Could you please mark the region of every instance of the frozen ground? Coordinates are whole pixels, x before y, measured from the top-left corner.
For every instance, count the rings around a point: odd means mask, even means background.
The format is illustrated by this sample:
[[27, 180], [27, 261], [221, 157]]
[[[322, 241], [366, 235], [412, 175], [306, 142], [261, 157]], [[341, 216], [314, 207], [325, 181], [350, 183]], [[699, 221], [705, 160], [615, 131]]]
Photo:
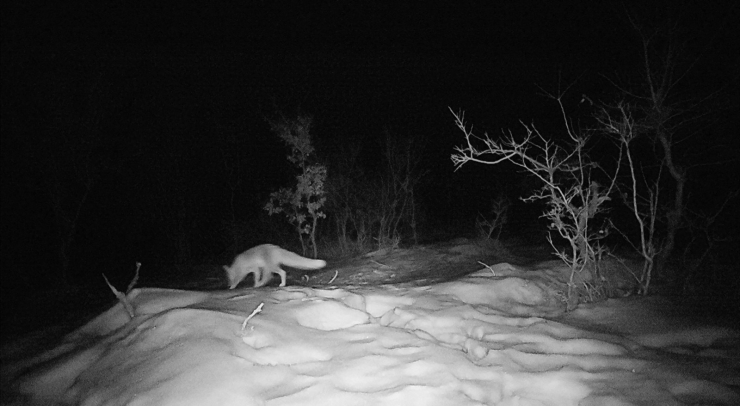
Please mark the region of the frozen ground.
[[[539, 282], [523, 277], [521, 268], [500, 264], [490, 270], [481, 271], [458, 280], [424, 287], [377, 286], [324, 289], [296, 287], [204, 292], [152, 289], [135, 290], [128, 296], [136, 316], [131, 320], [122, 305], [116, 305], [42, 354], [2, 364], [3, 404], [208, 406], [285, 405], [426, 405], [740, 405], [740, 333], [732, 328], [690, 323], [679, 314], [668, 313], [665, 302], [657, 298], [630, 298], [583, 306], [572, 313], [562, 314], [562, 304]], [[3, 347], [3, 357], [10, 360], [23, 343]], [[262, 304], [261, 311], [247, 319]]]

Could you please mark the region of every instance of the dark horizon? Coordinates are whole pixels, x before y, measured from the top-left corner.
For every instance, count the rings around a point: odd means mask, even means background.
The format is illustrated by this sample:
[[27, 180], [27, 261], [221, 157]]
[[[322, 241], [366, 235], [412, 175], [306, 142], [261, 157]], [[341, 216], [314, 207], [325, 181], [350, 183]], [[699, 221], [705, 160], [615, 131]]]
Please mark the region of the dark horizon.
[[[480, 133], [499, 134], [502, 129], [521, 130], [519, 122], [533, 123], [555, 138], [562, 137], [562, 123], [556, 103], [541, 95], [543, 89], [552, 93], [572, 84], [563, 101], [574, 121], [588, 125], [592, 112], [583, 102], [583, 94], [600, 103], [616, 100], [617, 90], [610, 81], [639, 81], [640, 45], [620, 3], [569, 2], [568, 6], [530, 2], [483, 7], [472, 1], [454, 6], [421, 8], [400, 5], [384, 8], [378, 3], [347, 4], [334, 1], [319, 8], [264, 2], [233, 8], [149, 5], [141, 10], [110, 3], [52, 5], [7, 3], [2, 6], [2, 259], [4, 287], [34, 287], [59, 267], [54, 211], [48, 196], [53, 183], [67, 197], [81, 194], [79, 167], [83, 163], [93, 185], [81, 210], [69, 259], [72, 280], [79, 285], [102, 285], [101, 271], [126, 284], [136, 261], [170, 276], [176, 243], [188, 244], [189, 268], [227, 263], [233, 253], [263, 242], [281, 243], [295, 237], [281, 216], [269, 217], [262, 208], [270, 192], [289, 184], [295, 175], [286, 159], [287, 149], [271, 131], [266, 120], [279, 114], [312, 116], [317, 158], [332, 170], [352, 146], [361, 146], [357, 165], [371, 180], [378, 172], [386, 134], [399, 143], [414, 141], [427, 174], [419, 185], [418, 196], [424, 219], [420, 226], [425, 242], [453, 235], [474, 235], [474, 219], [502, 189], [513, 201], [527, 191], [527, 177], [509, 165], [486, 166], [470, 164], [455, 172], [449, 154], [464, 141], [448, 108], [465, 111], [467, 121]], [[716, 210], [728, 194], [740, 187], [737, 154], [733, 142], [740, 129], [737, 112], [738, 56], [737, 7], [729, 3], [712, 10], [690, 2], [678, 9], [687, 58], [699, 58], [679, 88], [682, 99], [718, 94], [699, 122], [685, 133], [695, 133], [678, 156], [690, 170], [688, 205], [693, 210]], [[542, 226], [537, 206], [516, 203], [509, 234], [522, 237], [512, 228]], [[728, 205], [722, 232], [736, 239], [738, 199]], [[234, 247], [231, 230], [239, 229], [241, 246]], [[331, 224], [325, 219], [322, 237], [332, 237]]]

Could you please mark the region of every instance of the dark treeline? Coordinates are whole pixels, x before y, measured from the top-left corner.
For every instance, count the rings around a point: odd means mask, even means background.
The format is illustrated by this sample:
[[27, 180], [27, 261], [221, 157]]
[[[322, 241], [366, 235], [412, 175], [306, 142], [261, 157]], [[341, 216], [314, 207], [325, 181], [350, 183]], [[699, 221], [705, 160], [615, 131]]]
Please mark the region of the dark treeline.
[[[102, 286], [101, 272], [127, 280], [136, 262], [164, 278], [228, 262], [234, 253], [259, 242], [290, 243], [293, 232], [281, 217], [268, 217], [263, 207], [270, 192], [291, 182], [295, 174], [286, 161], [287, 148], [271, 133], [267, 120], [280, 115], [311, 115], [317, 159], [331, 170], [342, 172], [352, 149], [360, 151], [355, 164], [367, 180], [378, 179], [383, 168], [383, 152], [387, 142], [412, 143], [426, 174], [418, 185], [417, 198], [422, 239], [428, 241], [462, 235], [475, 236], [474, 216], [489, 209], [491, 199], [503, 192], [515, 202], [506, 232], [516, 236], [544, 226], [538, 217], [542, 206], [523, 204], [516, 199], [537, 187], [530, 178], [509, 166], [465, 167], [455, 173], [450, 159], [452, 148], [463, 140], [447, 107], [462, 109], [479, 134], [521, 129], [519, 121], [532, 122], [556, 139], [564, 137], [557, 105], [539, 94], [573, 84], [564, 101], [575, 123], [592, 126], [592, 110], [583, 101], [584, 94], [594, 101], [612, 101], [618, 92], [610, 81], [639, 82], [639, 46], [617, 9], [586, 6], [578, 23], [564, 20], [573, 13], [562, 8], [532, 15], [519, 7], [472, 16], [459, 9], [421, 15], [411, 30], [402, 16], [389, 22], [378, 9], [353, 10], [351, 20], [338, 8], [322, 19], [308, 9], [285, 14], [263, 4], [260, 15], [248, 14], [244, 25], [211, 9], [200, 19], [171, 17], [179, 22], [168, 29], [154, 30], [162, 21], [128, 13], [78, 29], [74, 19], [57, 26], [25, 16], [23, 6], [3, 17], [2, 70], [2, 285], [7, 288], [65, 284]], [[688, 53], [704, 58], [681, 84], [685, 95], [705, 95], [707, 89], [722, 89], [714, 116], [688, 128], [686, 135], [700, 134], [681, 145], [681, 157], [691, 157], [697, 166], [689, 184], [689, 202], [697, 208], [716, 208], [725, 194], [712, 192], [736, 189], [737, 163], [724, 147], [728, 134], [737, 134], [737, 59], [727, 57], [733, 38], [725, 29], [707, 33], [707, 50], [688, 48]], [[121, 21], [147, 23], [145, 31], [130, 32]], [[319, 227], [322, 237], [331, 238], [331, 217]], [[329, 20], [337, 22], [321, 30], [315, 28]]]

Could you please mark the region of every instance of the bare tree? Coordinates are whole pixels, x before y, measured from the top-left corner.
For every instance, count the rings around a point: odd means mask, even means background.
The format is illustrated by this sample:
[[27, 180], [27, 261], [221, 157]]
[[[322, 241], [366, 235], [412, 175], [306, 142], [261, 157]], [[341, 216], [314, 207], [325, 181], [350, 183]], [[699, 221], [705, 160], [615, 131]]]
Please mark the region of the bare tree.
[[335, 226], [335, 232], [342, 254], [348, 255], [354, 252], [363, 252], [369, 239], [366, 221], [373, 190], [372, 183], [357, 161], [361, 151], [361, 143], [358, 142], [343, 148], [337, 156], [327, 178], [326, 186], [327, 192], [327, 210]]
[[[503, 227], [508, 222], [508, 211], [511, 205], [511, 202], [507, 196], [501, 191], [495, 198], [491, 200], [491, 205], [487, 214], [478, 213], [478, 217], [476, 219], [476, 228], [481, 236], [486, 239], [494, 238], [495, 242], [499, 240]], [[496, 233], [495, 237], [492, 237], [494, 233]]]
[[632, 114], [632, 107], [625, 103], [619, 103], [612, 108], [602, 107], [597, 116], [600, 130], [614, 137], [627, 159], [627, 170], [629, 174], [626, 185], [616, 184], [620, 192], [623, 202], [634, 216], [638, 226], [639, 244], [635, 243], [620, 227], [611, 224], [643, 258], [643, 267], [639, 275], [632, 274], [638, 283], [640, 294], [648, 294], [652, 278], [656, 257], [659, 253], [656, 230], [656, 224], [659, 214], [661, 170], [656, 173], [654, 177], [647, 179], [639, 170], [638, 163], [634, 156], [632, 143], [639, 133], [637, 126]]
[[615, 186], [619, 165], [613, 174], [607, 176], [608, 185], [604, 187], [598, 183], [595, 171], [599, 166], [589, 158], [585, 148], [592, 134], [574, 129], [565, 112], [561, 95], [553, 96], [559, 106], [570, 143], [564, 147], [543, 136], [535, 126], [522, 123], [526, 134], [519, 142], [510, 131], [500, 140], [495, 140], [487, 135], [478, 138], [465, 123], [463, 114], [451, 111], [455, 117], [457, 126], [465, 135], [466, 145], [455, 148], [456, 153], [451, 156], [456, 169], [468, 162], [495, 164], [510, 162], [534, 176], [543, 184], [542, 188], [522, 200], [531, 202], [541, 200], [547, 202], [547, 209], [543, 215], [549, 222], [549, 228], [568, 242], [570, 250], [559, 248], [549, 234], [548, 240], [557, 256], [570, 267], [566, 298], [569, 310], [576, 307], [583, 292], [592, 297], [594, 293], [601, 294], [598, 266], [603, 250], [598, 241], [606, 236], [602, 228], [591, 224], [597, 215], [604, 211], [604, 205]]
[[421, 156], [419, 148], [413, 141], [409, 140], [403, 144], [392, 139], [390, 131], [386, 130], [386, 138], [384, 156], [386, 168], [380, 182], [380, 198], [375, 209], [374, 221], [377, 225], [377, 242], [379, 247], [391, 244], [395, 246], [400, 238], [399, 227], [402, 223], [406, 223], [412, 230], [412, 238], [417, 242], [416, 204], [415, 191], [419, 181], [426, 175], [427, 171], [421, 167]]
[[[718, 91], [708, 92], [704, 89], [692, 89], [693, 94], [704, 92], [704, 96], [687, 97], [691, 73], [702, 57], [701, 53], [693, 58], [688, 58], [688, 39], [681, 39], [682, 32], [678, 19], [666, 18], [642, 22], [628, 12], [629, 23], [638, 40], [640, 60], [640, 81], [628, 85], [611, 81], [619, 92], [619, 102], [610, 109], [622, 110], [614, 124], [627, 118], [630, 122], [629, 144], [644, 137], [650, 141], [644, 144], [640, 154], [643, 165], [629, 167], [633, 171], [640, 171], [632, 175], [643, 179], [647, 188], [641, 197], [647, 199], [649, 207], [639, 213], [650, 214], [651, 227], [649, 244], [660, 244], [653, 247], [651, 255], [655, 256], [655, 270], [658, 275], [669, 277], [667, 263], [675, 253], [678, 233], [682, 229], [687, 227], [687, 184], [692, 163], [679, 147], [697, 134], [701, 124], [709, 119], [710, 112], [706, 107], [719, 95]], [[645, 152], [651, 149], [655, 152], [656, 165], [650, 165], [646, 160]], [[659, 242], [655, 237], [657, 219], [663, 219]], [[658, 194], [661, 190], [666, 192], [664, 202], [658, 202]], [[633, 157], [639, 148], [634, 145], [628, 158]], [[638, 210], [633, 201], [629, 205], [631, 210]], [[704, 46], [709, 47], [712, 39]], [[622, 135], [622, 143], [626, 140]], [[646, 254], [644, 245], [642, 251]]]

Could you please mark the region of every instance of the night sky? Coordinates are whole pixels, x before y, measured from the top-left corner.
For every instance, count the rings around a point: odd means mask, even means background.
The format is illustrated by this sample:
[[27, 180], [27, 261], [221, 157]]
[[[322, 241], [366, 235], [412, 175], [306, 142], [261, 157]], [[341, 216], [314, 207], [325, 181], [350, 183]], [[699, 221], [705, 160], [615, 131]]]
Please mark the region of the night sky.
[[[66, 2], [10, 0], [2, 4], [2, 263], [3, 289], [57, 284], [59, 237], [52, 196], [60, 196], [65, 213], [78, 214], [68, 258], [71, 283], [103, 289], [99, 273], [106, 272], [122, 286], [129, 280], [135, 261], [143, 262], [142, 272], [164, 275], [227, 263], [235, 252], [263, 242], [281, 243], [295, 239], [281, 217], [268, 217], [262, 208], [270, 192], [290, 183], [295, 175], [286, 159], [287, 148], [271, 133], [266, 119], [279, 114], [312, 116], [317, 158], [331, 169], [354, 148], [358, 148], [358, 165], [369, 179], [380, 170], [380, 155], [387, 135], [398, 143], [413, 142], [427, 174], [418, 186], [423, 240], [474, 234], [474, 218], [500, 190], [515, 199], [526, 192], [527, 178], [510, 166], [467, 165], [455, 173], [449, 154], [464, 141], [447, 107], [462, 109], [477, 132], [497, 133], [502, 129], [520, 130], [519, 121], [532, 122], [555, 138], [563, 136], [556, 105], [540, 93], [572, 85], [563, 100], [574, 120], [588, 124], [592, 111], [580, 102], [584, 94], [594, 101], [614, 101], [619, 94], [611, 82], [632, 86], [640, 82], [640, 43], [627, 17], [628, 10], [648, 27], [670, 16], [678, 19], [685, 58], [680, 66], [693, 66], [674, 92], [685, 100], [714, 95], [682, 136], [689, 136], [677, 156], [690, 168], [689, 201], [693, 210], [715, 209], [729, 192], [738, 188], [737, 136], [738, 132], [738, 7], [728, 2], [673, 2], [636, 9], [611, 1], [537, 2], [462, 1], [442, 3], [339, 1], [309, 2], [166, 2], [76, 1]], [[516, 204], [511, 224], [537, 224], [538, 208]], [[737, 199], [729, 204], [723, 225], [736, 231]], [[176, 263], [174, 252], [182, 249], [187, 245], [187, 263]], [[321, 236], [332, 238], [328, 222]], [[77, 213], [73, 202], [86, 196]], [[239, 229], [238, 248], [231, 235]]]

